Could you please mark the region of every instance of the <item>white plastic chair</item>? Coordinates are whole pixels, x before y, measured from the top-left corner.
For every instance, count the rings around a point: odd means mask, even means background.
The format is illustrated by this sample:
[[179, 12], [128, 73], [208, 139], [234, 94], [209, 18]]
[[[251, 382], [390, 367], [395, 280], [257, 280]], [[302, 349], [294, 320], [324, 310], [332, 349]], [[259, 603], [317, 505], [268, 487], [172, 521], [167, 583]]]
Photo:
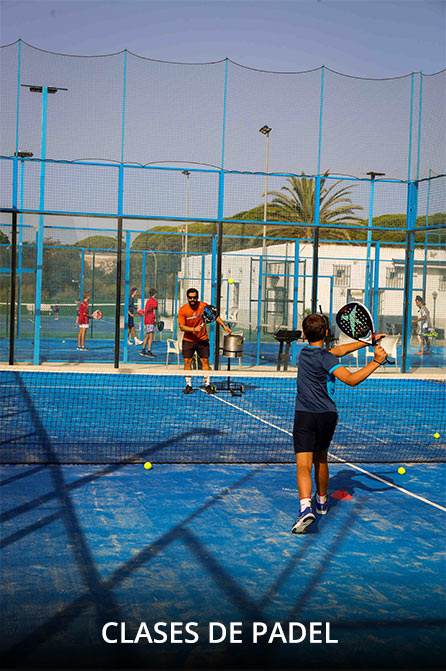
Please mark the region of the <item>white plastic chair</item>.
[[173, 353], [177, 355], [178, 366], [180, 363], [180, 357], [182, 337], [181, 338], [181, 334], [177, 340], [171, 339], [167, 339], [167, 351], [166, 366], [170, 365], [169, 364], [169, 354]]
[[[398, 366], [397, 359], [397, 349], [398, 343], [400, 339], [400, 335], [386, 335], [379, 344], [383, 347], [387, 354], [388, 358], [395, 360], [395, 366]], [[373, 350], [368, 350], [366, 354], [366, 363], [368, 363], [368, 358], [373, 359]], [[389, 366], [385, 366], [382, 368], [387, 369]], [[390, 367], [391, 370], [394, 367]]]
[[[348, 344], [353, 343], [357, 343], [357, 341], [353, 339], [341, 332], [340, 333], [338, 343], [340, 345]], [[350, 364], [350, 356], [354, 359], [356, 367], [359, 367], [358, 356], [358, 350], [356, 350], [347, 355], [349, 358], [349, 366]]]

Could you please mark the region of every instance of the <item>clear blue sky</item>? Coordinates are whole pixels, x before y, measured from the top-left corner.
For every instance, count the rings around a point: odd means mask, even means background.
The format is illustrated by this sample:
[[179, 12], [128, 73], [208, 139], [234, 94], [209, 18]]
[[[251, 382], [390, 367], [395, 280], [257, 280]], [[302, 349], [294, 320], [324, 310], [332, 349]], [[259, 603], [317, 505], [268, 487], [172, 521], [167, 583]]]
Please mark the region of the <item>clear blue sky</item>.
[[442, 0], [129, 0], [102, 1], [80, 0], [1, 0], [1, 44], [7, 44], [21, 38], [34, 46], [51, 51], [81, 55], [98, 55], [117, 52], [126, 49], [139, 55], [155, 59], [184, 62], [208, 62], [228, 58], [250, 67], [275, 71], [303, 71], [324, 65], [340, 72], [365, 77], [391, 77], [419, 71], [426, 74], [439, 71], [445, 67], [446, 3]]
[[[1, 44], [15, 43], [19, 38], [41, 50], [83, 56], [99, 56], [128, 50], [141, 57], [181, 63], [209, 63], [229, 58], [249, 69], [230, 66], [224, 141], [222, 136], [223, 120], [224, 64], [200, 67], [164, 66], [133, 56], [127, 59], [124, 162], [194, 164], [221, 165], [223, 143], [225, 169], [258, 172], [265, 170], [265, 138], [257, 130], [266, 123], [272, 127], [268, 172], [317, 173], [321, 82], [321, 70], [303, 75], [267, 75], [248, 68], [279, 72], [300, 72], [325, 66], [339, 73], [373, 79], [399, 78], [388, 82], [364, 81], [325, 73], [321, 169], [335, 175], [363, 177], [372, 169], [402, 180], [408, 175], [408, 152], [411, 145], [411, 176], [416, 175], [418, 150], [418, 98], [413, 99], [413, 133], [409, 138], [412, 72], [435, 73], [445, 68], [446, 3], [442, 0], [195, 0], [1, 0]], [[117, 161], [121, 159], [123, 56], [100, 59], [58, 59], [24, 47], [21, 64], [23, 83], [46, 81], [69, 90], [49, 100], [47, 157], [59, 159], [97, 159]], [[144, 183], [134, 173], [126, 188], [126, 204], [157, 217], [159, 208], [170, 216], [183, 216], [185, 182], [181, 173], [144, 173]], [[442, 143], [443, 75], [424, 78], [420, 173], [443, 172], [444, 152]], [[261, 203], [264, 186], [262, 175], [225, 180], [225, 217]], [[40, 98], [22, 89], [20, 101], [19, 145], [40, 155]], [[197, 173], [191, 181], [190, 216], [216, 216], [217, 178]], [[10, 86], [4, 97], [3, 120], [10, 119], [2, 153], [9, 156], [15, 151], [16, 125], [16, 56], [6, 58], [5, 77]], [[101, 186], [78, 186], [83, 198], [88, 192], [93, 202], [85, 211], [114, 212], [116, 193], [114, 180], [101, 175]], [[383, 188], [377, 192], [375, 214], [405, 211], [405, 190], [398, 195]], [[368, 189], [357, 187], [354, 198], [368, 211]], [[64, 203], [76, 209], [80, 196], [73, 186]], [[268, 190], [280, 190], [284, 178], [270, 178]], [[48, 185], [46, 196], [50, 207], [51, 189]], [[415, 76], [416, 93], [422, 78]]]

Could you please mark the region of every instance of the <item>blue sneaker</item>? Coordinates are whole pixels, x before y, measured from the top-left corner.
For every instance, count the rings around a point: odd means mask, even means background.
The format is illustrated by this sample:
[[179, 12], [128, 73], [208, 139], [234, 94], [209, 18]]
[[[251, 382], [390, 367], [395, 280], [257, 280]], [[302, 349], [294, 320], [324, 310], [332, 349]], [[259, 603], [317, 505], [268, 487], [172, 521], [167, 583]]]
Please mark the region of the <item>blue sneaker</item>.
[[327, 513], [328, 509], [328, 495], [325, 502], [323, 503], [318, 503], [316, 496], [315, 499], [315, 505], [316, 513], [320, 515], [324, 515]]
[[292, 527], [292, 533], [299, 534], [305, 533], [306, 530], [316, 519], [310, 507], [304, 509], [306, 510], [300, 512], [298, 517], [296, 521]]

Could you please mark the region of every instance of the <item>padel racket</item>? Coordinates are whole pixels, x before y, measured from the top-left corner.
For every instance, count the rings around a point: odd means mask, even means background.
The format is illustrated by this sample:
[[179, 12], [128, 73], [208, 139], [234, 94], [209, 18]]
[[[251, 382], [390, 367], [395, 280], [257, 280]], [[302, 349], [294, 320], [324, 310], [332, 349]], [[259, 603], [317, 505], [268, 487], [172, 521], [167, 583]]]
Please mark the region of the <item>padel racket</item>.
[[203, 322], [206, 324], [211, 323], [215, 321], [218, 315], [217, 309], [215, 306], [211, 305], [207, 305], [204, 309], [202, 315]]
[[99, 310], [95, 310], [92, 314], [93, 319], [98, 320], [102, 319], [102, 312]]
[[[375, 329], [372, 316], [367, 307], [361, 303], [354, 301], [343, 306], [338, 312], [336, 316], [336, 322], [340, 330], [346, 335], [353, 339], [367, 344], [374, 347], [377, 346]], [[394, 365], [395, 361], [386, 357], [385, 362], [390, 365]]]
[[137, 310], [137, 314], [143, 317], [145, 313], [145, 311], [141, 308]]
[[158, 321], [157, 324], [158, 331], [163, 331], [164, 329], [165, 324], [164, 321]]

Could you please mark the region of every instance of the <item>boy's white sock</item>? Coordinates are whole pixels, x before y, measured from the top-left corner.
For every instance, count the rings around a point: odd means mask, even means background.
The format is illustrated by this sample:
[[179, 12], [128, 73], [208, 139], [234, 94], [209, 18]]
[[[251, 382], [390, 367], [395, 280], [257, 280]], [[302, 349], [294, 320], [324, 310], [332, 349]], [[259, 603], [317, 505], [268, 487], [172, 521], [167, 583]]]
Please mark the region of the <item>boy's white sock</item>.
[[186, 376], [185, 381], [186, 379], [186, 385], [192, 386], [191, 380], [191, 376]]
[[320, 496], [317, 492], [316, 495], [316, 499], [317, 503], [325, 503], [327, 499], [327, 497], [326, 495]]
[[311, 498], [304, 498], [300, 499], [300, 510], [302, 513], [305, 509], [310, 508], [311, 510]]

